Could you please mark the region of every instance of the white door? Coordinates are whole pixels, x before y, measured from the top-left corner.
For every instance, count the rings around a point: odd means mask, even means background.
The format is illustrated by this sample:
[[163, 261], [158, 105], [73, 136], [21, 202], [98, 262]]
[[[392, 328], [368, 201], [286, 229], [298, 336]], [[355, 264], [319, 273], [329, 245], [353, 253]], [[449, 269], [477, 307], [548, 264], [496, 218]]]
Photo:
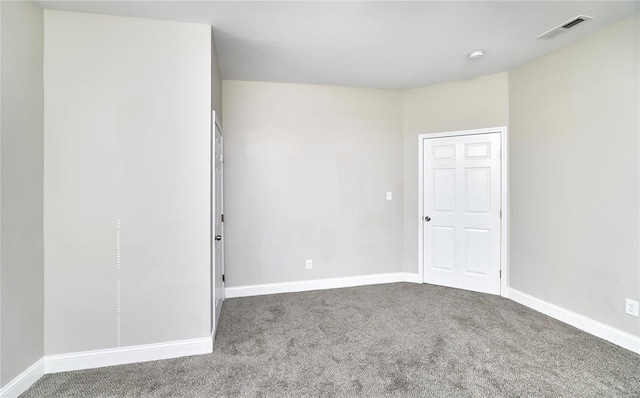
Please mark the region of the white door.
[[501, 234], [501, 133], [491, 133], [423, 139], [423, 179], [423, 256], [424, 282], [475, 291], [496, 294], [500, 294]]
[[214, 165], [213, 176], [214, 181], [213, 186], [214, 188], [212, 205], [214, 218], [213, 233], [213, 253], [214, 269], [212, 273], [213, 281], [213, 312], [212, 317], [213, 323], [213, 331], [217, 330], [218, 322], [220, 317], [224, 295], [224, 255], [223, 232], [223, 139], [221, 131], [215, 122], [215, 116], [214, 115], [214, 127], [215, 131], [214, 140], [214, 157], [213, 161]]

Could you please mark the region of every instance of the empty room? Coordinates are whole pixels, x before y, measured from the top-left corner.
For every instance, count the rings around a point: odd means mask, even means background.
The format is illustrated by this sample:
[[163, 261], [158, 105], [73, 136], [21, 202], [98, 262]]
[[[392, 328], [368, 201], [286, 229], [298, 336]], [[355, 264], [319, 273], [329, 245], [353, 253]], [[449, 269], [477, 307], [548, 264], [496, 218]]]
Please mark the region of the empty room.
[[640, 1], [4, 1], [0, 1], [0, 397], [640, 397]]

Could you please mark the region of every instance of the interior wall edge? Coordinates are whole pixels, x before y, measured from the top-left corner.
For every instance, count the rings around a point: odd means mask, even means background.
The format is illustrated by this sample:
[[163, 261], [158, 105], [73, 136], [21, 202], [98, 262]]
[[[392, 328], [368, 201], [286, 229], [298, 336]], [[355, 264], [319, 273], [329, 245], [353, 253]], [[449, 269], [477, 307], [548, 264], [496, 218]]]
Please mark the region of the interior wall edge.
[[23, 393], [36, 382], [45, 374], [45, 366], [44, 357], [42, 357], [3, 387], [0, 391], [0, 398], [14, 398], [19, 396]]

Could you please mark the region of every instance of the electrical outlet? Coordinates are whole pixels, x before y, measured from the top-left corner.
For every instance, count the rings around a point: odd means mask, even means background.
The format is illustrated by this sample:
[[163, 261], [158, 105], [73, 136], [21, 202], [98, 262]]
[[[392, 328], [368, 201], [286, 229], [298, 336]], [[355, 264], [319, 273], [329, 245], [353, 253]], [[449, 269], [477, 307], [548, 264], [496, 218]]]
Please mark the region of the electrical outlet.
[[635, 301], [630, 299], [626, 299], [625, 312], [630, 315], [637, 317], [639, 316], [639, 305], [638, 301]]
[[386, 192], [386, 200], [390, 201], [391, 199], [392, 201], [392, 192]]
[[306, 269], [312, 269], [312, 261], [311, 259], [307, 259], [306, 262]]

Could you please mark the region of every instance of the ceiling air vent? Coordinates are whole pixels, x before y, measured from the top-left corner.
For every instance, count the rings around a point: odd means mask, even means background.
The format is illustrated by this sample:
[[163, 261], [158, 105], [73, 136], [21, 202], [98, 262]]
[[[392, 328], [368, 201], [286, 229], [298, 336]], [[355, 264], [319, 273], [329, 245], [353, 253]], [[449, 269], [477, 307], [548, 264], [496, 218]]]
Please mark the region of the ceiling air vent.
[[594, 18], [590, 16], [580, 15], [558, 26], [553, 28], [537, 37], [539, 39], [550, 39], [582, 23]]

